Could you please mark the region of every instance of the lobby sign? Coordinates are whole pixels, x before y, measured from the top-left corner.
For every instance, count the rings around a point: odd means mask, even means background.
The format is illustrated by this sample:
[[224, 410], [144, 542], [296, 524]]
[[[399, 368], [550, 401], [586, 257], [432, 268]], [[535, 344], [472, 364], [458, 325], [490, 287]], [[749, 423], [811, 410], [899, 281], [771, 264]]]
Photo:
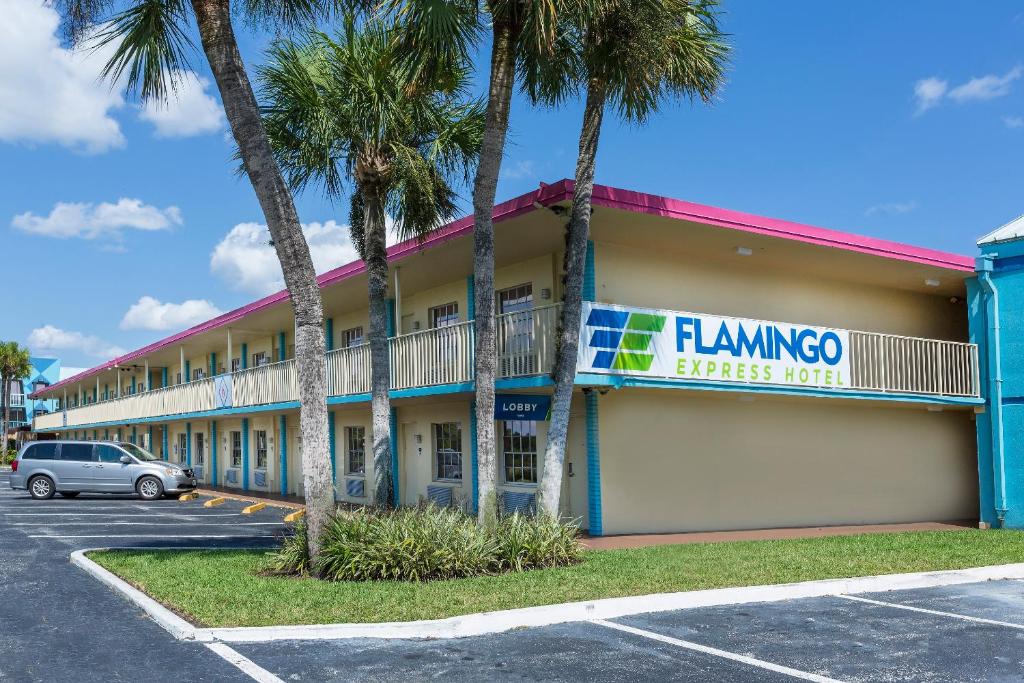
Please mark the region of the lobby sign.
[[495, 394], [495, 419], [502, 420], [518, 420], [545, 421], [550, 418], [551, 395], [510, 394]]
[[721, 382], [816, 387], [846, 389], [850, 383], [849, 332], [845, 330], [693, 313], [584, 302], [577, 372]]

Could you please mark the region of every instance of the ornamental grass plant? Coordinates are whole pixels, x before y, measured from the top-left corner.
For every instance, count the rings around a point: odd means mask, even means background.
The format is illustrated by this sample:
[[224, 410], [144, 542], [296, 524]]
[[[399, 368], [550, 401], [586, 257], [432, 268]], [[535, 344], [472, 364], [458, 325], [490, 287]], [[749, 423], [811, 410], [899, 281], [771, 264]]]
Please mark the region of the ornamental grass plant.
[[418, 582], [458, 578], [570, 565], [579, 561], [583, 551], [578, 526], [545, 515], [529, 516], [516, 513], [503, 517], [493, 532], [489, 533], [478, 526], [475, 519], [458, 509], [427, 506], [382, 511], [368, 508], [336, 511], [325, 528], [321, 555], [315, 568], [309, 562], [304, 525], [300, 523], [284, 540], [280, 549], [268, 555], [265, 571], [272, 574], [313, 575], [332, 581], [395, 581]]

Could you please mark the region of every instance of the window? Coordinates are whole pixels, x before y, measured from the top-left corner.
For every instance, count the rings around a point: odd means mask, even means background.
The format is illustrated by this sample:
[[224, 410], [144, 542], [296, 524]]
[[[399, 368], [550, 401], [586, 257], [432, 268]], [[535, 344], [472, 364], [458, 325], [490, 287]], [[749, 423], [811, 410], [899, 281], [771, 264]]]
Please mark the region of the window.
[[350, 475], [365, 475], [365, 427], [345, 427], [346, 449], [346, 473]]
[[269, 357], [267, 352], [259, 352], [253, 354], [253, 366], [256, 367], [264, 366], [269, 364]]
[[358, 346], [364, 343], [364, 335], [362, 326], [352, 328], [342, 331], [341, 336], [341, 348], [349, 348]]
[[194, 463], [198, 466], [203, 466], [205, 462], [205, 435], [202, 433], [195, 433], [195, 444]]
[[61, 445], [60, 454], [60, 460], [66, 461], [88, 462], [93, 460], [93, 446], [89, 444], [70, 444], [66, 443]]
[[236, 468], [241, 467], [242, 461], [242, 456], [241, 433], [236, 431], [231, 433], [231, 466]]
[[456, 302], [446, 304], [429, 309], [429, 319], [431, 328], [438, 328], [452, 326], [459, 322], [458, 306]]
[[55, 459], [57, 448], [57, 443], [39, 443], [28, 448], [23, 455], [23, 459], [44, 460], [51, 460]]
[[181, 433], [178, 437], [178, 462], [181, 463], [186, 462], [187, 446], [187, 433]]
[[256, 469], [266, 470], [267, 466], [268, 457], [267, 440], [267, 432], [263, 430], [258, 430], [254, 432], [255, 437]]
[[181, 383], [182, 385], [182, 373], [178, 372], [176, 376], [176, 384], [180, 385]]
[[205, 378], [205, 372], [203, 368], [195, 368], [192, 373], [192, 377], [193, 381], [201, 380]]
[[125, 454], [116, 447], [108, 445], [101, 445], [103, 444], [97, 446], [99, 461], [103, 463], [119, 463], [121, 456]]
[[241, 359], [237, 357], [231, 360], [231, 372], [233, 373], [239, 371], [241, 367]]
[[462, 480], [462, 458], [461, 427], [459, 423], [452, 422], [433, 424], [435, 456], [435, 479], [442, 480]]
[[537, 421], [514, 420], [501, 422], [502, 436], [502, 449], [506, 483], [515, 484], [537, 484]]

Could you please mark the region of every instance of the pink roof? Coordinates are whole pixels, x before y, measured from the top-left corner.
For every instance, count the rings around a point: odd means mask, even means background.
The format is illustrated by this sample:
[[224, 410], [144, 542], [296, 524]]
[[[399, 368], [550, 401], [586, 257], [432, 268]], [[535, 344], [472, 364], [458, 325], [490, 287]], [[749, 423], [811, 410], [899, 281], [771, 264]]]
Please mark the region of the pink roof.
[[[593, 205], [671, 218], [820, 245], [887, 258], [965, 272], [974, 272], [974, 258], [904, 244], [770, 218], [654, 195], [595, 184], [592, 199]], [[99, 372], [132, 362], [146, 355], [194, 336], [235, 322], [253, 313], [285, 301], [288, 297], [288, 290], [282, 290], [56, 383], [38, 393], [49, 394], [59, 387], [74, 383]], [[549, 205], [573, 199], [574, 180], [564, 179], [550, 185], [542, 184], [538, 189], [494, 206], [493, 217], [496, 222], [511, 218], [536, 210], [534, 202]], [[390, 247], [387, 252], [388, 261], [393, 262], [443, 243], [473, 233], [473, 216], [469, 215], [439, 228], [423, 240], [412, 239]], [[321, 288], [361, 274], [366, 268], [362, 261], [355, 261], [319, 275], [317, 279]]]

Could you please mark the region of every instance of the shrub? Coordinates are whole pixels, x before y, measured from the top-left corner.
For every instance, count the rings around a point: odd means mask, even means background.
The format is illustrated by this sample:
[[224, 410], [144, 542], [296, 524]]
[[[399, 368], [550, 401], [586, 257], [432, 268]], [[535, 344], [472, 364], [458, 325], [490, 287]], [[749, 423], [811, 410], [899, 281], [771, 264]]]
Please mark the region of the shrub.
[[10, 449], [0, 450], [0, 466], [5, 466], [10, 465], [17, 456], [17, 450], [12, 448]]
[[[474, 518], [454, 508], [440, 508], [431, 506], [382, 511], [365, 508], [351, 511], [338, 510], [326, 526], [316, 573], [328, 580], [382, 580], [418, 582], [568, 565], [579, 561], [582, 553], [577, 526], [548, 517], [528, 517], [515, 514], [503, 519], [492, 534], [478, 527]], [[307, 574], [313, 569], [309, 564], [304, 525], [298, 525], [278, 551], [270, 554], [266, 568], [271, 573]]]

